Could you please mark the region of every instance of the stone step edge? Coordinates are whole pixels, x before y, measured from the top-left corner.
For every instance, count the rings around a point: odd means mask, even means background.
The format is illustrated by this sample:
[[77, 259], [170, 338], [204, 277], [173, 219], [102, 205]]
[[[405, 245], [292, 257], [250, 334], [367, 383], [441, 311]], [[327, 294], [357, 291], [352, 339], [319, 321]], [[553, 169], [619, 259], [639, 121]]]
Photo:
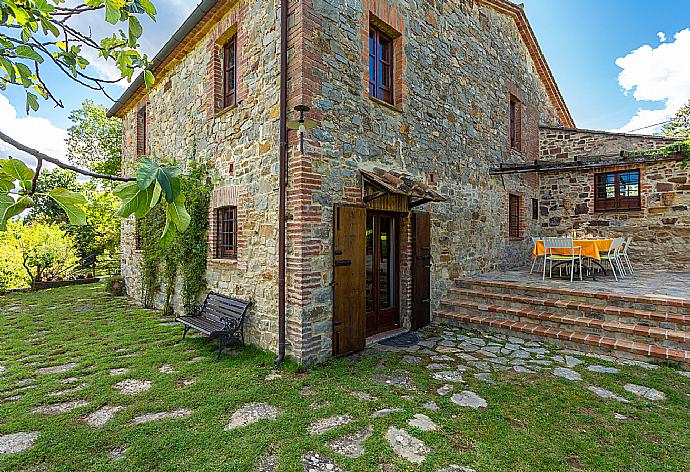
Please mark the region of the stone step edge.
[[660, 346], [624, 340], [619, 340], [614, 338], [544, 327], [538, 324], [493, 318], [489, 316], [477, 315], [463, 315], [442, 310], [438, 310], [434, 314], [439, 317], [471, 324], [477, 324], [490, 327], [506, 329], [512, 331], [552, 338], [601, 348], [613, 351], [617, 350], [639, 355], [677, 362], [690, 363], [690, 351], [660, 347]]
[[690, 310], [690, 300], [664, 297], [649, 297], [628, 295], [594, 291], [590, 292], [576, 289], [571, 289], [560, 287], [552, 287], [522, 284], [518, 282], [510, 282], [469, 278], [456, 278], [455, 282], [483, 286], [507, 288], [522, 289], [531, 291], [552, 293], [584, 297], [590, 297], [604, 300], [655, 305], [666, 305]]
[[442, 304], [513, 316], [538, 320], [599, 329], [606, 331], [638, 335], [661, 340], [667, 340], [690, 345], [690, 332], [686, 332], [642, 325], [600, 320], [598, 319], [555, 314], [544, 311], [538, 311], [511, 307], [500, 305], [489, 305], [467, 300], [443, 300]]
[[482, 291], [460, 288], [450, 288], [449, 293], [462, 295], [467, 297], [490, 298], [506, 301], [510, 301], [532, 305], [567, 309], [626, 317], [652, 320], [662, 322], [671, 322], [680, 325], [690, 325], [690, 315], [666, 312], [659, 312], [635, 309], [602, 305], [597, 305], [561, 300], [548, 299], [529, 297], [519, 295]]

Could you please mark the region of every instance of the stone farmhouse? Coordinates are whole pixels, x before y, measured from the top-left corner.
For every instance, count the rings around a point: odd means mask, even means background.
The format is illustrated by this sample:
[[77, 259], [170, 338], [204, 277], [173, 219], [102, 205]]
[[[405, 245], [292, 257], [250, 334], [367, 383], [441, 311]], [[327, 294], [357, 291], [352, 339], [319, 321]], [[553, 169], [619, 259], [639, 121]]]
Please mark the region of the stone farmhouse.
[[[505, 0], [204, 0], [154, 59], [155, 85], [148, 91], [138, 78], [109, 111], [123, 119], [124, 161], [130, 169], [140, 155], [166, 156], [183, 163], [194, 147], [198, 157], [212, 162], [222, 181], [214, 190], [211, 207], [207, 274], [208, 288], [254, 302], [244, 334], [249, 342], [276, 352], [284, 345], [287, 355], [307, 364], [362, 349], [368, 340], [391, 331], [426, 326], [458, 277], [512, 267], [529, 267], [531, 236], [567, 234], [587, 222], [592, 232], [635, 235], [633, 255], [641, 263], [659, 258], [680, 268], [690, 268], [690, 174], [676, 157], [625, 156], [621, 151], [658, 149], [674, 142], [666, 138], [577, 129], [521, 6]], [[132, 221], [123, 225], [123, 270], [131, 295], [139, 294], [139, 259]], [[285, 121], [298, 119], [295, 105], [311, 107], [305, 116], [319, 124], [305, 134], [302, 148], [298, 131], [283, 129]], [[287, 191], [281, 208], [282, 183]]]

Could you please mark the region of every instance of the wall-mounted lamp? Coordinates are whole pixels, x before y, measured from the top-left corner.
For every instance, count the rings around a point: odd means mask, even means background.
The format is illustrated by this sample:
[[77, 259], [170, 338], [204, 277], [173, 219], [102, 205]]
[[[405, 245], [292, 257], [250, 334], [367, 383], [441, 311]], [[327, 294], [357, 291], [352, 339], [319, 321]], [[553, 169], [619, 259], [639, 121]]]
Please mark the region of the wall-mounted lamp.
[[318, 124], [316, 121], [309, 119], [305, 119], [304, 114], [310, 110], [309, 106], [303, 105], [297, 105], [293, 110], [300, 112], [299, 120], [291, 120], [287, 122], [287, 128], [298, 131], [300, 138], [300, 152], [304, 152], [304, 133], [311, 130], [316, 128]]

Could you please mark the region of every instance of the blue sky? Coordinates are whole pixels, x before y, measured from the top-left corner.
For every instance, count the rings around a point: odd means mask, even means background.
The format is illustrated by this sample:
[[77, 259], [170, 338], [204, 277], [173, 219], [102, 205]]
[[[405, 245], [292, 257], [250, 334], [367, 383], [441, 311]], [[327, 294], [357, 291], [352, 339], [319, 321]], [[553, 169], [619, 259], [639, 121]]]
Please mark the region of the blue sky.
[[[690, 0], [524, 0], [527, 14], [577, 125], [584, 128], [628, 131], [664, 120], [690, 98]], [[0, 129], [57, 157], [64, 155], [64, 131], [70, 124], [67, 118], [70, 110], [78, 107], [82, 100], [89, 97], [108, 106], [110, 102], [100, 94], [86, 90], [53, 71], [46, 71], [42, 74], [53, 86], [54, 92], [64, 99], [65, 109], [55, 108], [44, 102], [39, 111], [27, 118], [24, 114], [24, 95], [22, 90], [4, 91], [0, 97]], [[156, 23], [145, 22], [142, 49], [153, 56], [197, 4], [195, 0], [155, 0], [159, 13]], [[107, 76], [112, 73], [112, 69], [96, 61], [92, 72]], [[124, 89], [114, 85], [112, 95], [118, 96]], [[640, 132], [653, 132], [657, 128], [646, 128]], [[8, 153], [0, 147], [0, 155]]]

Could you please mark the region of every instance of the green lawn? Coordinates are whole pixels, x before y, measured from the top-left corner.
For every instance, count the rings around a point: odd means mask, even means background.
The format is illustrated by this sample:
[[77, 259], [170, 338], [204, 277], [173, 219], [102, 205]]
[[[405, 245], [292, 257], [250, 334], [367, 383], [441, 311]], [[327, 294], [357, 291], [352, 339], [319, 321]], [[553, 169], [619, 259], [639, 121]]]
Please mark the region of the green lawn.
[[[347, 471], [440, 470], [454, 463], [481, 471], [535, 470], [690, 471], [690, 380], [668, 366], [653, 370], [582, 357], [586, 362], [573, 368], [584, 379], [576, 382], [552, 375], [556, 363], [532, 374], [503, 371], [491, 373], [496, 385], [474, 378], [475, 367], [463, 373], [465, 384], [455, 384], [455, 393], [466, 390], [477, 393], [489, 403], [486, 409], [463, 408], [435, 391], [447, 382], [434, 380], [428, 367], [430, 353], [378, 352], [333, 361], [304, 371], [288, 363], [277, 372], [283, 377], [270, 379], [274, 355], [249, 348], [214, 363], [214, 346], [201, 337], [180, 341], [181, 327], [161, 325], [159, 312], [141, 309], [120, 298], [108, 297], [100, 284], [0, 296], [0, 402], [0, 436], [21, 432], [40, 432], [33, 446], [22, 452], [0, 455], [0, 470], [214, 470], [253, 471], [267, 454], [274, 454], [281, 471], [302, 471], [304, 454], [312, 450], [333, 459], [337, 467]], [[395, 455], [385, 436], [390, 425], [405, 430], [429, 446], [428, 456], [419, 466]], [[264, 402], [283, 410], [280, 416], [228, 431], [223, 430], [235, 410], [252, 402]], [[354, 459], [335, 453], [327, 443], [345, 435], [361, 431], [371, 424], [374, 431], [364, 443], [364, 454]], [[316, 420], [346, 414], [355, 420], [318, 436], [307, 433], [309, 426]], [[85, 417], [107, 405], [123, 407], [101, 429], [85, 424]], [[664, 391], [666, 400], [650, 401], [641, 399], [622, 388], [628, 382]], [[150, 380], [151, 389], [134, 395], [122, 395], [112, 386], [126, 379]], [[182, 409], [192, 410], [188, 417], [133, 424], [136, 416]], [[373, 381], [372, 375], [409, 376], [417, 389], [408, 391]], [[68, 412], [50, 415], [31, 411], [36, 407], [77, 400], [89, 403]], [[422, 431], [407, 424], [416, 413], [426, 414], [438, 427], [438, 431]], [[628, 404], [600, 398], [586, 389], [590, 385], [600, 386], [630, 400]], [[75, 362], [77, 366], [64, 373], [39, 373], [38, 369]], [[587, 364], [619, 367], [619, 374], [588, 372]], [[423, 337], [457, 335], [444, 327], [430, 327]], [[400, 408], [388, 416], [372, 418], [372, 412], [385, 408]], [[351, 391], [367, 392], [375, 401], [351, 396]], [[84, 384], [83, 388], [57, 396], [49, 394]], [[410, 354], [420, 358], [417, 365], [401, 359]], [[127, 448], [120, 459], [112, 459], [110, 452]], [[440, 408], [434, 412], [423, 405], [434, 400]], [[115, 368], [130, 368], [126, 374], [110, 375]], [[163, 365], [173, 367], [173, 374], [159, 371]], [[541, 358], [548, 360], [558, 353], [553, 349]], [[450, 371], [465, 360], [453, 359]], [[613, 418], [616, 413], [626, 416], [626, 421]], [[67, 385], [59, 380], [75, 380]]]

